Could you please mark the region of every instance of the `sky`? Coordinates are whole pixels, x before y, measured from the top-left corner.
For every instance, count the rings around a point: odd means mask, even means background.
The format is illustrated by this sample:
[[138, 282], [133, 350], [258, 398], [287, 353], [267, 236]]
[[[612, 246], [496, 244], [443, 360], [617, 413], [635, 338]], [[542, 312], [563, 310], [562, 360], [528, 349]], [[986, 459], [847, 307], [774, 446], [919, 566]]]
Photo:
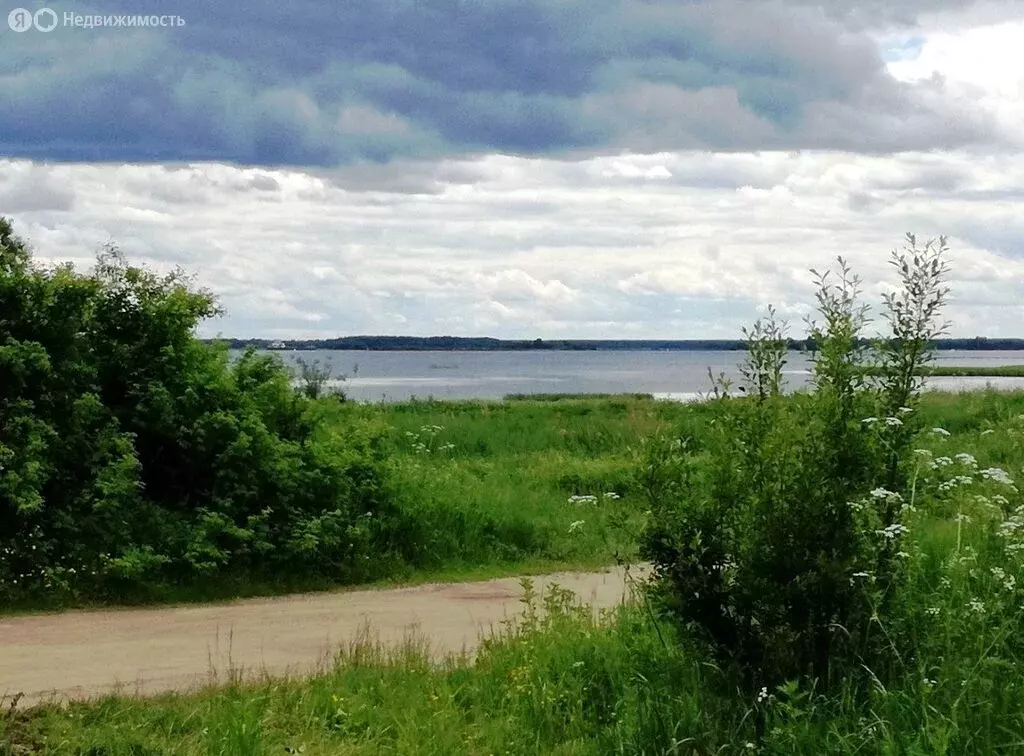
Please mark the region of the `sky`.
[[[888, 257], [910, 231], [923, 240], [944, 234], [950, 247], [951, 335], [1024, 337], [1024, 0], [374, 0], [229, 3], [219, 0], [57, 2], [19, 5], [57, 28], [12, 30], [13, 1], [0, 14], [0, 208], [45, 263], [70, 260], [87, 269], [101, 245], [114, 241], [131, 260], [162, 270], [181, 265], [217, 295], [227, 314], [202, 326], [201, 334], [285, 339], [365, 334], [492, 336], [506, 338], [735, 338], [771, 303], [801, 336], [815, 299], [811, 268], [826, 269], [841, 254], [863, 279], [865, 302], [875, 308], [896, 282]], [[128, 16], [162, 16], [161, 24], [129, 27]]]

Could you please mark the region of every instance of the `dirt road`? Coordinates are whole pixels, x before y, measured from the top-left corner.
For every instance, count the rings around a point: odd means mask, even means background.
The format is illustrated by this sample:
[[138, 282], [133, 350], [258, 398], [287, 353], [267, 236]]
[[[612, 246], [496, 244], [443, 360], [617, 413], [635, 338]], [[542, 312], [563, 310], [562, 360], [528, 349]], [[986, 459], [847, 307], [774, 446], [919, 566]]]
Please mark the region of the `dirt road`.
[[[22, 706], [55, 697], [59, 699], [90, 697], [119, 688], [125, 693], [145, 695], [172, 690], [186, 690], [224, 679], [231, 673], [307, 674], [322, 668], [338, 647], [366, 633], [386, 644], [398, 643], [413, 634], [429, 642], [436, 655], [475, 649], [480, 635], [521, 610], [522, 591], [518, 578], [473, 583], [433, 584], [397, 589], [302, 595], [201, 606], [138, 610], [92, 611], [0, 619], [0, 696], [23, 693]], [[575, 592], [582, 600], [601, 608], [619, 604], [628, 589], [621, 569], [592, 573], [560, 573], [534, 579], [537, 591], [554, 582]]]

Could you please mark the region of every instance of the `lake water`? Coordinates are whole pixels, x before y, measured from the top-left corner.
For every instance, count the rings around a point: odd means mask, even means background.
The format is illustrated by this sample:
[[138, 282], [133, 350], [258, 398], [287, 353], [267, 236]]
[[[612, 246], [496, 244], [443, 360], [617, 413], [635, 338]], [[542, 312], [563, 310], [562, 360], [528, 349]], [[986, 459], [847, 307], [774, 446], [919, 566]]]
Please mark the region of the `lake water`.
[[[338, 382], [350, 398], [363, 401], [398, 401], [411, 398], [460, 399], [499, 399], [510, 393], [649, 393], [665, 399], [694, 400], [711, 388], [707, 369], [738, 379], [743, 352], [709, 351], [669, 351], [581, 352], [544, 350], [516, 352], [422, 352], [325, 351], [277, 352], [287, 363], [299, 358], [331, 366], [335, 376], [346, 375], [346, 380]], [[968, 352], [940, 351], [937, 364], [955, 366], [992, 366], [1024, 363], [1024, 352]], [[935, 388], [959, 390], [992, 386], [1024, 389], [1024, 378], [934, 378], [928, 383]], [[792, 352], [785, 371], [791, 389], [806, 384], [808, 364], [805, 356]]]

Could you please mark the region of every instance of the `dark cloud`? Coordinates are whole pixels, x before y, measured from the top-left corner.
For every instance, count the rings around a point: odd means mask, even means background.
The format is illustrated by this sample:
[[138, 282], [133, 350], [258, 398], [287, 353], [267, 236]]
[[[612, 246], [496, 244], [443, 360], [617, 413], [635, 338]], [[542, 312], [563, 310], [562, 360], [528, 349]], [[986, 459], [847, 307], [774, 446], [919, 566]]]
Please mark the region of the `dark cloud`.
[[318, 166], [428, 158], [488, 151], [532, 155], [627, 149], [665, 150], [698, 147], [727, 150], [825, 148], [885, 151], [978, 144], [990, 139], [989, 126], [977, 113], [948, 111], [938, 81], [925, 93], [890, 78], [875, 43], [849, 25], [910, 22], [923, 10], [958, 8], [959, 0], [914, 0], [813, 3], [802, 0], [474, 0], [391, 0], [387, 2], [228, 2], [93, 0], [91, 7], [52, 3], [59, 14], [172, 14], [185, 18], [186, 26], [143, 30], [59, 28], [49, 34], [5, 32], [0, 57], [0, 153], [11, 156], [86, 161], [219, 160], [252, 164]]

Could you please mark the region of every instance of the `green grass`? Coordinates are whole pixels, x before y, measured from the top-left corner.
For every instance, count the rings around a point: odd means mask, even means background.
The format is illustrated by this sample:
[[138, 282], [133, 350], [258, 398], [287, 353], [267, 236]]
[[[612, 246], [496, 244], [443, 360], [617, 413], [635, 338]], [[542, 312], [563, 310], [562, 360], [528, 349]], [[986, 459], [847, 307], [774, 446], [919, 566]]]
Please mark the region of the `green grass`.
[[[113, 697], [65, 708], [50, 706], [0, 716], [0, 754], [407, 754], [944, 754], [1019, 753], [1024, 747], [1024, 552], [1009, 547], [1019, 536], [999, 536], [1024, 500], [1024, 393], [928, 394], [920, 410], [927, 428], [916, 444], [934, 459], [950, 458], [931, 471], [923, 453], [916, 505], [905, 540], [907, 582], [898, 599], [899, 612], [887, 632], [915, 638], [916, 654], [899, 660], [898, 673], [884, 684], [842, 686], [827, 697], [807, 688], [784, 687], [754, 699], [740, 694], [698, 647], [652, 619], [642, 602], [595, 619], [554, 592], [499, 638], [487, 644], [476, 659], [452, 658], [438, 665], [416, 644], [391, 651], [363, 644], [344, 649], [333, 668], [310, 680], [266, 680], [147, 700]], [[443, 425], [455, 447], [445, 459], [406, 450], [401, 465], [433, 465], [455, 471], [429, 498], [468, 505], [528, 478], [515, 472], [517, 465], [538, 475], [522, 522], [557, 522], [567, 487], [559, 460], [585, 472], [593, 449], [599, 464], [586, 480], [600, 479], [629, 456], [612, 443], [621, 434], [634, 437], [683, 422], [696, 430], [701, 416], [680, 405], [626, 402], [622, 408], [580, 401], [573, 404], [522, 405], [413, 403], [373, 409], [394, 428], [394, 443], [425, 425]], [[975, 468], [1003, 468], [1016, 480], [1017, 489], [977, 474], [973, 483], [943, 491], [939, 483]], [[489, 461], [481, 478], [463, 471]], [[486, 450], [474, 446], [478, 439], [488, 439]]]
[[[636, 489], [637, 452], [645, 439], [684, 424], [696, 422], [701, 413], [685, 406], [629, 397], [498, 402], [442, 402], [420, 401], [395, 404], [335, 406], [339, 425], [349, 413], [387, 427], [388, 451], [398, 500], [418, 530], [405, 540], [415, 548], [415, 565], [404, 570], [407, 578], [425, 570], [462, 569], [473, 570], [488, 565], [504, 565], [511, 573], [530, 561], [569, 565], [609, 563], [618, 555], [630, 553], [635, 546], [629, 532], [639, 524], [643, 509]], [[569, 503], [573, 496], [596, 496], [596, 503]]]
[[505, 395], [504, 401], [528, 401], [532, 402], [541, 401], [591, 400], [612, 399], [627, 399], [650, 400], [654, 398], [652, 394], [646, 393], [613, 394], [605, 393], [540, 393], [530, 394], [515, 393]]
[[[945, 377], [1020, 377], [1024, 378], [1024, 365], [988, 366], [954, 366], [932, 365], [923, 367], [916, 372], [920, 376]], [[865, 371], [868, 375], [881, 375], [881, 369], [869, 369]]]

